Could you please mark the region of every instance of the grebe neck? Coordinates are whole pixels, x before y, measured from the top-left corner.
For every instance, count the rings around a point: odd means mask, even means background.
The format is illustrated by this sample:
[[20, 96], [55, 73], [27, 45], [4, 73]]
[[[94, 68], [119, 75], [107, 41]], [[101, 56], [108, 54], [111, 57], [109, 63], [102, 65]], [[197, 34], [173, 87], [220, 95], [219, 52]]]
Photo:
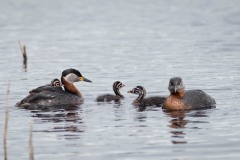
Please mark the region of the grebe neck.
[[185, 91], [182, 91], [178, 92], [174, 93], [174, 92], [172, 93], [170, 94], [179, 98], [183, 98], [185, 94]]
[[117, 97], [118, 96], [122, 98], [124, 97], [120, 92], [118, 87], [115, 85], [113, 85], [113, 90]]
[[140, 92], [138, 97], [137, 97], [135, 101], [141, 101], [146, 95], [146, 91], [145, 90], [141, 90], [141, 92]]
[[78, 89], [71, 83], [67, 82], [62, 76], [61, 80], [64, 87], [65, 91], [73, 94], [79, 97], [82, 97], [82, 95]]

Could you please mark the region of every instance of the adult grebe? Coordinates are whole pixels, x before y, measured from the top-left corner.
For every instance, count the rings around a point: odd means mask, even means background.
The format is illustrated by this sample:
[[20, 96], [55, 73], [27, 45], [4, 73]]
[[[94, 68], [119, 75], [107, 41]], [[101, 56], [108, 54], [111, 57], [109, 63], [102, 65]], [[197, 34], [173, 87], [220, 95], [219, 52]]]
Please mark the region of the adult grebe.
[[84, 78], [78, 70], [74, 69], [67, 69], [62, 72], [61, 80], [62, 84], [64, 87], [65, 91], [61, 89], [61, 87], [48, 86], [52, 89], [43, 89], [37, 92], [31, 91], [30, 94], [21, 101], [16, 104], [17, 107], [26, 108], [35, 108], [31, 106], [69, 106], [67, 105], [73, 106], [77, 106], [83, 103], [84, 99], [82, 95], [78, 89], [72, 84], [75, 82], [81, 81], [92, 82], [86, 78]]
[[202, 91], [200, 90], [189, 90], [185, 91], [185, 88], [183, 84], [182, 78], [178, 77], [174, 77], [170, 79], [168, 88], [170, 92], [170, 94], [167, 98], [165, 102], [164, 101], [163, 109], [172, 110], [194, 110], [203, 109], [214, 108], [216, 107], [216, 103], [214, 99]]
[[125, 85], [120, 82], [121, 81], [117, 81], [113, 83], [113, 90], [115, 94], [116, 95], [109, 94], [101, 95], [96, 98], [96, 101], [99, 102], [108, 102], [112, 101], [119, 102], [121, 98], [122, 99], [125, 97], [120, 93], [120, 89], [125, 86]]
[[136, 86], [136, 87], [129, 91], [127, 92], [129, 93], [138, 94], [138, 96], [132, 103], [132, 105], [144, 107], [145, 106], [156, 106], [161, 107], [166, 99], [166, 97], [160, 96], [154, 96], [145, 98], [146, 94], [146, 91], [144, 87], [140, 86]]

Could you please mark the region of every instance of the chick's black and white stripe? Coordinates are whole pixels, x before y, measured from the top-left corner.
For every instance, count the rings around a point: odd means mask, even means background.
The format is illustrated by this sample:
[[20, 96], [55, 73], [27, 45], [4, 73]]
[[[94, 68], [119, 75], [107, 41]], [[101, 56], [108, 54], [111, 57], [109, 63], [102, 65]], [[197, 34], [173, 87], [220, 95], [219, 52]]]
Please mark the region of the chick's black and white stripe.
[[60, 80], [58, 79], [53, 79], [50, 84], [51, 86], [56, 87], [61, 87], [62, 85]]
[[125, 86], [123, 85], [125, 84], [123, 84], [119, 81], [117, 81], [113, 83], [113, 90], [117, 97], [118, 96], [122, 98], [124, 98], [124, 96], [120, 93], [120, 89]]

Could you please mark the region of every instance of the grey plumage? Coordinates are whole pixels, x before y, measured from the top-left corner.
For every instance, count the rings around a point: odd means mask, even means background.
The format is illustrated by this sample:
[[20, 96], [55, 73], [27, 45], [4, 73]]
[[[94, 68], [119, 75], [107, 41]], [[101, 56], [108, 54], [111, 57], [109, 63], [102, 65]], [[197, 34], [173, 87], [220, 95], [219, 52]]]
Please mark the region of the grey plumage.
[[185, 91], [185, 94], [183, 99], [184, 103], [190, 106], [191, 106], [192, 109], [201, 109], [216, 108], [216, 103], [214, 99], [207, 94], [200, 90], [189, 90]]

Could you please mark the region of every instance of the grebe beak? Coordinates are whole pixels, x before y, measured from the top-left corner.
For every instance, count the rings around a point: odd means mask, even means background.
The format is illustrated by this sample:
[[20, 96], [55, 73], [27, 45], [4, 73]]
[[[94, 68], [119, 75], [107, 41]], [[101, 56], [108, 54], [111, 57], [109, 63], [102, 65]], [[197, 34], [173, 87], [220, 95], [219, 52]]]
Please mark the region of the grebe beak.
[[174, 86], [174, 93], [177, 93], [177, 86]]
[[131, 90], [126, 93], [133, 93], [133, 91]]
[[82, 81], [88, 82], [92, 82], [92, 81], [84, 77], [79, 77], [79, 80]]

